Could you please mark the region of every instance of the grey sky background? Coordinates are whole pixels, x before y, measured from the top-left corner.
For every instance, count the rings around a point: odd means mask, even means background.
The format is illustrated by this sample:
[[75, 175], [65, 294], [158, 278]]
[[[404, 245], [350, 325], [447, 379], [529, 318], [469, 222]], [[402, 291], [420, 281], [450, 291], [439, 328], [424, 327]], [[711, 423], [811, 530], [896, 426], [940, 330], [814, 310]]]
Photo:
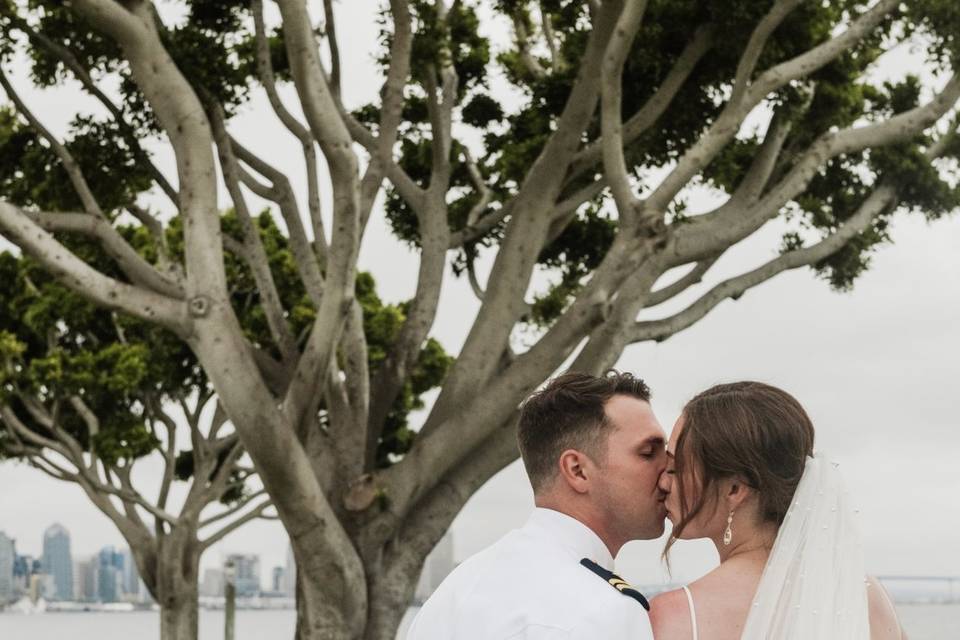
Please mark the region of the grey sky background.
[[[790, 272], [752, 290], [736, 302], [727, 301], [695, 326], [662, 343], [629, 347], [616, 366], [644, 377], [654, 390], [654, 409], [668, 432], [687, 398], [713, 383], [747, 378], [773, 383], [795, 394], [814, 418], [818, 447], [839, 460], [852, 493], [860, 505], [868, 569], [877, 574], [960, 575], [960, 556], [955, 541], [960, 525], [960, 427], [957, 381], [960, 377], [960, 220], [956, 216], [932, 223], [902, 215], [893, 227], [894, 244], [882, 247], [852, 293], [837, 294], [807, 270]], [[71, 530], [75, 557], [92, 554], [105, 544], [124, 544], [119, 534], [75, 486], [62, 484], [22, 464], [0, 463], [0, 529], [17, 539], [18, 552], [40, 554], [42, 530], [56, 520]], [[470, 500], [453, 525], [456, 559], [465, 558], [525, 521], [533, 500], [521, 466], [515, 463], [496, 476]], [[368, 0], [337, 4], [348, 104], [354, 107], [375, 96], [380, 86], [372, 60], [377, 35], [373, 15], [377, 3]], [[381, 295], [393, 303], [410, 297], [414, 291], [417, 255], [391, 238], [384, 219], [375, 212], [361, 255], [361, 267], [375, 275]], [[298, 144], [282, 131], [264, 99], [257, 95], [229, 127], [240, 139], [290, 173], [296, 185], [303, 184]], [[214, 566], [228, 552], [260, 553], [263, 573], [285, 561], [287, 538], [278, 522], [255, 522], [239, 530], [205, 554], [203, 566]], [[449, 351], [457, 351], [479, 307], [467, 284], [448, 276], [433, 334]], [[13, 71], [26, 100], [54, 131], [62, 131], [76, 109], [98, 111], [72, 84], [45, 93], [29, 90], [23, 67]], [[724, 257], [704, 283], [676, 305], [686, 303], [720, 279], [746, 270], [775, 255], [780, 229], [773, 225]], [[658, 556], [665, 540], [630, 543], [618, 559], [618, 569], [629, 580], [647, 584], [669, 579]], [[685, 581], [706, 572], [717, 560], [707, 542], [681, 542], [673, 549], [673, 581]], [[882, 72], [894, 78], [917, 66], [917, 52], [903, 49], [888, 54]], [[147, 486], [156, 482], [157, 464], [147, 460], [138, 476]], [[159, 162], [169, 177], [175, 176], [169, 154], [158, 146]], [[492, 24], [488, 35], [502, 43], [508, 32], [504, 24]], [[709, 194], [693, 193], [692, 207], [708, 205]]]

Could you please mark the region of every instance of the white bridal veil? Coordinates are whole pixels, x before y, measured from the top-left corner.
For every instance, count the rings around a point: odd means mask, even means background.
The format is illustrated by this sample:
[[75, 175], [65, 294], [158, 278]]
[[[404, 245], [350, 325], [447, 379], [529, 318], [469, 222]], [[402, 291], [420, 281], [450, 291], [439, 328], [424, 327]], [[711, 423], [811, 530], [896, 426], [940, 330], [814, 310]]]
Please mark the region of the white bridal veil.
[[808, 457], [803, 474], [786, 517], [779, 531], [759, 584], [741, 640], [794, 640], [825, 639], [866, 640], [870, 638], [864, 563], [856, 512], [851, 505], [836, 464], [830, 461], [821, 453]]

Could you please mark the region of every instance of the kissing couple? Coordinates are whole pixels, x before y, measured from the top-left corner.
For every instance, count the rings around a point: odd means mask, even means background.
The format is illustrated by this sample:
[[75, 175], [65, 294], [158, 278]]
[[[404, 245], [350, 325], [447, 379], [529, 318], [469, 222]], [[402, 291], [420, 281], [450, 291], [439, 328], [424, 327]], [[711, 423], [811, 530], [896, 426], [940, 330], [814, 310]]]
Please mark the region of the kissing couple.
[[[522, 404], [518, 426], [519, 449], [534, 492], [535, 508], [526, 524], [458, 566], [420, 609], [406, 640], [881, 640], [905, 638], [892, 603], [880, 584], [866, 574], [855, 515], [835, 464], [814, 449], [814, 426], [800, 403], [785, 391], [756, 381], [721, 384], [700, 393], [686, 404], [668, 439], [652, 410], [648, 385], [630, 374], [612, 371], [602, 377], [572, 372], [556, 377]], [[658, 595], [650, 601], [613, 572], [614, 556], [630, 540], [659, 538], [667, 518], [673, 526], [664, 557], [677, 539], [709, 538], [717, 548], [718, 567], [690, 584]]]

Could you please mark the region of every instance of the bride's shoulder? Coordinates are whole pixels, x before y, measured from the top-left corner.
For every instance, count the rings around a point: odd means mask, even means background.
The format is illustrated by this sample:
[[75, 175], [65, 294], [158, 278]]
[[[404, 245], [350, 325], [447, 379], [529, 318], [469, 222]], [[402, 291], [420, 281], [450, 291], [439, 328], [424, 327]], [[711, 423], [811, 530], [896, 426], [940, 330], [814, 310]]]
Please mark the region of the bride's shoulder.
[[656, 640], [687, 640], [692, 637], [692, 627], [687, 596], [682, 589], [676, 589], [659, 594], [651, 600], [649, 616], [651, 625]]
[[898, 640], [904, 637], [892, 600], [880, 582], [872, 576], [867, 576], [868, 605], [871, 635], [871, 640]]

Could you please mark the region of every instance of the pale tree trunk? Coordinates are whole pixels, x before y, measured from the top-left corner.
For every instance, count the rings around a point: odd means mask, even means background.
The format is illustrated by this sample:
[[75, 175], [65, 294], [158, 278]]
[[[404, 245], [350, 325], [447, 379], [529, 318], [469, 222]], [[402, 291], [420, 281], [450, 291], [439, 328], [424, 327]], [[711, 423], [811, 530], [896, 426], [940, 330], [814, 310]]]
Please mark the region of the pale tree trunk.
[[368, 591], [369, 611], [367, 625], [363, 640], [394, 640], [403, 617], [412, 599], [423, 562], [422, 558], [413, 570], [407, 573], [386, 575], [376, 574], [369, 576], [368, 581], [369, 586]]
[[[351, 630], [351, 620], [357, 620], [362, 613], [350, 591], [363, 589], [355, 582], [347, 583], [337, 580], [340, 584], [346, 584], [345, 589], [338, 594], [331, 591], [330, 586], [331, 579], [342, 573], [342, 565], [315, 544], [293, 544], [294, 554], [297, 559], [297, 616], [296, 639], [301, 640], [343, 640], [359, 638], [356, 622]], [[305, 553], [314, 553], [312, 557], [327, 566], [320, 570], [311, 567], [315, 562], [300, 562], [300, 556]]]
[[177, 533], [160, 541], [157, 566], [154, 585], [148, 587], [160, 607], [161, 629], [161, 640], [198, 640], [198, 578], [200, 554], [195, 540], [181, 540]]
[[196, 587], [191, 590], [185, 590], [174, 597], [165, 599], [165, 604], [161, 606], [161, 632], [160, 636], [161, 640], [198, 640], [198, 596]]

